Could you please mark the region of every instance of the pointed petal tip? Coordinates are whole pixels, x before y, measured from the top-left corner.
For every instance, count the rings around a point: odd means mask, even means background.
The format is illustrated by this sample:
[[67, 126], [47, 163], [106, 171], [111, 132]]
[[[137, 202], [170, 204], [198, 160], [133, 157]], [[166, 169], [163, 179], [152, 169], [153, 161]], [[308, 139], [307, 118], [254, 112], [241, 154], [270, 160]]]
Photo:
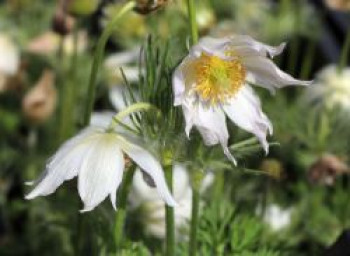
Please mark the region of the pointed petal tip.
[[32, 193], [30, 193], [24, 196], [25, 201], [26, 200], [31, 200], [35, 198], [36, 197], [30, 194]]
[[85, 207], [81, 210], [78, 211], [82, 214], [90, 211], [91, 211], [96, 207], [93, 206], [83, 206]]
[[116, 200], [116, 192], [115, 190], [113, 194], [113, 191], [110, 195], [110, 198], [112, 206], [115, 211], [117, 211]]
[[168, 200], [167, 201], [167, 205], [171, 207], [177, 207], [180, 205], [172, 198]]
[[226, 147], [222, 150], [224, 150], [224, 153], [232, 163], [236, 166], [237, 166], [237, 161], [233, 156], [227, 147]]
[[286, 42], [282, 42], [281, 44], [276, 47], [275, 46], [275, 51], [273, 52], [267, 53], [269, 54], [271, 58], [275, 58], [273, 57], [280, 55], [284, 50], [287, 44]]

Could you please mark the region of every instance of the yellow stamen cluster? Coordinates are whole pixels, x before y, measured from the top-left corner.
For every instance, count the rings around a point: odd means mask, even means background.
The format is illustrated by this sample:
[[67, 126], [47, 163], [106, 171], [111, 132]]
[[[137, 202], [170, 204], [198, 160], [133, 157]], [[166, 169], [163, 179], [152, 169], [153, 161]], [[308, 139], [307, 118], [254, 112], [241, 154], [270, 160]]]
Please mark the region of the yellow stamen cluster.
[[203, 53], [196, 61], [194, 65], [196, 83], [195, 90], [201, 99], [210, 103], [210, 104], [225, 103], [230, 98], [234, 96], [244, 84], [246, 76], [246, 71], [239, 58], [231, 60], [226, 60], [216, 56], [211, 56], [207, 54]]

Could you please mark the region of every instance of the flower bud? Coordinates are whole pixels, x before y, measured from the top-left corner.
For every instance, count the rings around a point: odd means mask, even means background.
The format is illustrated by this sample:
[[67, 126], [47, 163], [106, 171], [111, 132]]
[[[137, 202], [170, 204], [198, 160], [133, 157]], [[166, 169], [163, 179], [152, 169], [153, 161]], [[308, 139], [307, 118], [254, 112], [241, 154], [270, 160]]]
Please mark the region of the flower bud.
[[90, 15], [96, 11], [99, 5], [100, 0], [70, 0], [68, 4], [68, 12], [75, 16], [86, 16]]
[[260, 169], [266, 172], [273, 178], [277, 180], [280, 180], [283, 176], [283, 167], [281, 163], [278, 160], [274, 159], [267, 159], [263, 161], [260, 167]]
[[33, 123], [41, 123], [47, 120], [51, 116], [55, 109], [56, 105], [57, 97], [57, 93], [56, 89], [54, 85], [54, 73], [50, 70], [45, 70], [37, 83], [25, 96], [22, 102], [22, 109], [25, 116], [27, 118]]
[[74, 18], [65, 13], [64, 12], [64, 11], [58, 9], [56, 12], [52, 21], [52, 30], [58, 34], [64, 36], [70, 33], [72, 30], [74, 26]]
[[145, 15], [157, 10], [165, 5], [170, 1], [168, 0], [138, 0], [136, 1], [137, 3], [135, 9], [135, 11], [141, 14], [143, 14]]
[[325, 4], [331, 9], [339, 11], [349, 11], [350, 9], [350, 0], [324, 0]]
[[310, 167], [310, 168], [308, 172], [308, 177], [309, 179], [312, 183], [328, 185], [329, 186], [333, 185], [337, 177], [349, 172], [349, 168], [348, 167], [341, 159], [334, 155], [330, 154], [326, 154], [322, 156]]

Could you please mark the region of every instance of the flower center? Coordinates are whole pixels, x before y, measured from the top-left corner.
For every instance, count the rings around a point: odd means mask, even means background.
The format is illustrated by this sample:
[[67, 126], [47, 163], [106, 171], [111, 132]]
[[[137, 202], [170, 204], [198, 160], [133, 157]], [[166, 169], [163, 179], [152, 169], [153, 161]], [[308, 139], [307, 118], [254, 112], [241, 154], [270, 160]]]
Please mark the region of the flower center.
[[225, 103], [228, 99], [235, 95], [244, 84], [245, 79], [246, 75], [246, 71], [244, 67], [239, 59], [229, 60], [225, 60], [220, 58], [216, 56], [211, 56], [207, 54], [203, 53], [197, 60], [195, 64], [195, 71], [196, 85], [194, 89], [201, 98], [211, 104], [221, 103]]

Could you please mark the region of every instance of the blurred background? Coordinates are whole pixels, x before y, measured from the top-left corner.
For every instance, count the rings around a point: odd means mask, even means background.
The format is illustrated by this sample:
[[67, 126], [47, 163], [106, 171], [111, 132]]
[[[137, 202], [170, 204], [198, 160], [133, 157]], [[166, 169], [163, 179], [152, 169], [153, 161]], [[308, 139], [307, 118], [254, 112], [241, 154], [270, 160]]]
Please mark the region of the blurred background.
[[[272, 145], [269, 155], [265, 156], [262, 151], [253, 149], [241, 152], [238, 170], [227, 169], [221, 172], [204, 194], [199, 233], [199, 255], [350, 255], [350, 178], [349, 174], [350, 138], [350, 71], [348, 64], [350, 37], [350, 0], [197, 0], [197, 21], [201, 35], [222, 36], [233, 34], [246, 34], [273, 46], [287, 41], [286, 51], [274, 60], [281, 68], [299, 79], [314, 80], [314, 86], [308, 89], [292, 87], [280, 90], [273, 96], [262, 89], [257, 89], [265, 112], [274, 125], [274, 136], [269, 139]], [[0, 0], [0, 255], [106, 255], [110, 245], [114, 214], [109, 204], [103, 204], [92, 212], [83, 215], [78, 212], [81, 207], [74, 180], [68, 182], [53, 195], [30, 201], [25, 201], [24, 196], [31, 189], [24, 183], [37, 178], [44, 168], [46, 160], [57, 150], [58, 146], [81, 128], [83, 104], [86, 96], [93, 55], [97, 40], [107, 22], [120, 10], [122, 1], [104, 0]], [[125, 16], [109, 41], [99, 76], [94, 111], [114, 110], [113, 93], [115, 88], [124, 84], [122, 68], [128, 81], [136, 84], [138, 80], [140, 48], [146, 41], [149, 34], [161, 42], [170, 39], [170, 53], [175, 62], [184, 57], [189, 33], [185, 0], [163, 1], [159, 9], [151, 13], [133, 12]], [[131, 209], [126, 225], [127, 247], [123, 255], [161, 255], [158, 249], [163, 239], [147, 231], [145, 220], [148, 216], [139, 209]], [[186, 243], [180, 241], [177, 249], [180, 255], [186, 251]], [[248, 137], [243, 131], [237, 131], [233, 140]], [[78, 232], [80, 222], [85, 222], [83, 232]], [[80, 252], [75, 250], [79, 240]]]

